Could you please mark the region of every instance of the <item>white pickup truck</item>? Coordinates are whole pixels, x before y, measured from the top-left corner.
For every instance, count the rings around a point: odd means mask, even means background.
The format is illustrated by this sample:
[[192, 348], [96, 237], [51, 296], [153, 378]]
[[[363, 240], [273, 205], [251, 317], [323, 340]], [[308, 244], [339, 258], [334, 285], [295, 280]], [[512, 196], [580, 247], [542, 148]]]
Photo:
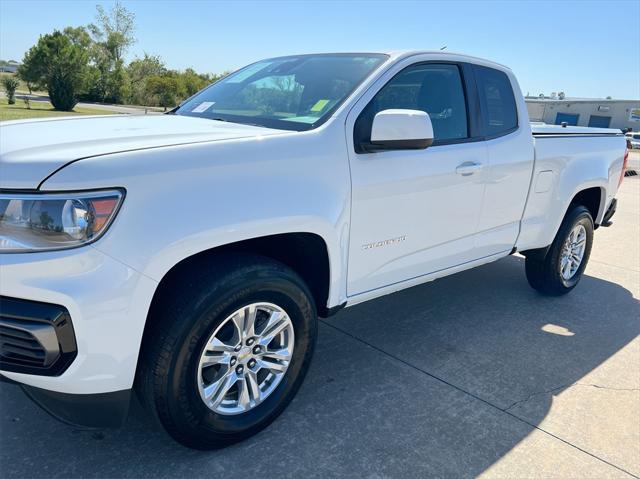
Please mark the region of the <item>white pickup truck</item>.
[[134, 390], [172, 437], [190, 447], [205, 449], [223, 446], [256, 433], [278, 416], [296, 393], [309, 366], [316, 340], [317, 316], [327, 317], [342, 308], [521, 252], [526, 258], [526, 276], [532, 287], [545, 294], [562, 295], [576, 286], [588, 261], [595, 228], [610, 225], [625, 163], [625, 137], [617, 130], [530, 125], [524, 100], [512, 71], [501, 65], [465, 55], [426, 51], [382, 54], [318, 54], [283, 57], [253, 63], [203, 90], [164, 116], [108, 116], [6, 122], [0, 126], [0, 375], [21, 384], [28, 395], [48, 411], [67, 422], [93, 427], [121, 425]]

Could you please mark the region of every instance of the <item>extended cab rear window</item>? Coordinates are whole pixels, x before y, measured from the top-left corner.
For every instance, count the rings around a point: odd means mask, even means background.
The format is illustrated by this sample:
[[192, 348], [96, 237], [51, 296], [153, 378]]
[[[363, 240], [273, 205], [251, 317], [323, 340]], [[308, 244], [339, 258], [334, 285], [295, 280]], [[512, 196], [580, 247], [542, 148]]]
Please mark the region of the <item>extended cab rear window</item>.
[[494, 137], [503, 135], [515, 130], [518, 126], [517, 110], [515, 100], [511, 83], [508, 77], [504, 72], [491, 68], [474, 65], [477, 87], [483, 116], [482, 129], [485, 137]]

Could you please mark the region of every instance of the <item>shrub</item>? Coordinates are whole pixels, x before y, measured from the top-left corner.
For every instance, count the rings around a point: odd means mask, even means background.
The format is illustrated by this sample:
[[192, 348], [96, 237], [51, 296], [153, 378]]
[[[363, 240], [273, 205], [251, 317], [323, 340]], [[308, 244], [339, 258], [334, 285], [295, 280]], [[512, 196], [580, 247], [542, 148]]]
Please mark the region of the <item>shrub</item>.
[[15, 76], [11, 75], [7, 75], [2, 77], [2, 85], [6, 92], [8, 101], [8, 104], [15, 104], [15, 92], [19, 84], [19, 80]]

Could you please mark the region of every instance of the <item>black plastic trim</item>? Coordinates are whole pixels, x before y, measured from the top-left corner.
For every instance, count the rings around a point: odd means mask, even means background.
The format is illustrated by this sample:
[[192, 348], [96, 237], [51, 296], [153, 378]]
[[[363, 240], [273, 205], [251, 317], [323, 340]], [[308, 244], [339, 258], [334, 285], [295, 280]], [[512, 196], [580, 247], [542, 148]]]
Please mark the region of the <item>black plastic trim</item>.
[[320, 317], [324, 318], [328, 318], [332, 316], [333, 316], [346, 307], [347, 303], [346, 301], [336, 306], [328, 308], [326, 306], [320, 309], [318, 313]]
[[621, 133], [572, 133], [574, 132], [562, 133], [551, 132], [549, 133], [532, 133], [533, 137], [538, 138], [544, 138], [567, 137], [620, 137], [625, 136]]
[[600, 226], [607, 227], [611, 226], [613, 223], [611, 220], [615, 213], [617, 208], [617, 200], [615, 197], [611, 202], [600, 224]]
[[433, 139], [407, 139], [405, 140], [389, 140], [366, 143], [361, 143], [360, 147], [365, 151], [369, 152], [373, 152], [395, 150], [414, 150], [425, 149], [433, 144]]
[[29, 398], [53, 417], [65, 423], [86, 428], [117, 428], [122, 426], [128, 414], [132, 393], [131, 389], [105, 393], [91, 394], [70, 394], [47, 390], [26, 385], [20, 385]]
[[520, 254], [524, 255], [526, 257], [532, 257], [533, 259], [542, 260], [545, 258], [548, 252], [551, 247], [551, 245], [550, 245], [540, 248], [532, 249], [530, 250], [520, 251]]
[[2, 383], [14, 385], [19, 385], [21, 384], [15, 381], [1, 374], [0, 375], [0, 383]]
[[465, 95], [467, 102], [468, 132], [468, 139], [475, 140], [484, 139], [482, 133], [482, 115], [480, 102], [475, 75], [475, 71], [472, 64], [468, 63], [461, 63], [460, 67], [462, 71], [462, 78], [465, 90]]
[[59, 376], [68, 368], [77, 355], [77, 346], [72, 322], [69, 312], [63, 306], [15, 298], [0, 296], [0, 324], [6, 331], [23, 332], [31, 335], [39, 344], [41, 350], [46, 354], [42, 365], [35, 365], [21, 360], [5, 356], [5, 342], [2, 342], [3, 348], [0, 357], [0, 370], [4, 371], [45, 376]]

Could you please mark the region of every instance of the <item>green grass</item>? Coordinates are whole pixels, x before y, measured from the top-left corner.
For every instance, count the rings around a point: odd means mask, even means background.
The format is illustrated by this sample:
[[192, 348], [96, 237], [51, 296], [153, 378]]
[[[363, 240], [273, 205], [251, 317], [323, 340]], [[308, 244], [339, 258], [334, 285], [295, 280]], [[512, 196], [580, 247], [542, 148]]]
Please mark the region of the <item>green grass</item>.
[[111, 114], [115, 113], [104, 109], [100, 109], [81, 107], [76, 107], [72, 112], [60, 111], [55, 110], [49, 102], [39, 102], [31, 101], [29, 110], [22, 99], [16, 99], [15, 105], [8, 105], [7, 98], [0, 98], [0, 121], [34, 118], [43, 118], [65, 116], [92, 115], [100, 115]]

